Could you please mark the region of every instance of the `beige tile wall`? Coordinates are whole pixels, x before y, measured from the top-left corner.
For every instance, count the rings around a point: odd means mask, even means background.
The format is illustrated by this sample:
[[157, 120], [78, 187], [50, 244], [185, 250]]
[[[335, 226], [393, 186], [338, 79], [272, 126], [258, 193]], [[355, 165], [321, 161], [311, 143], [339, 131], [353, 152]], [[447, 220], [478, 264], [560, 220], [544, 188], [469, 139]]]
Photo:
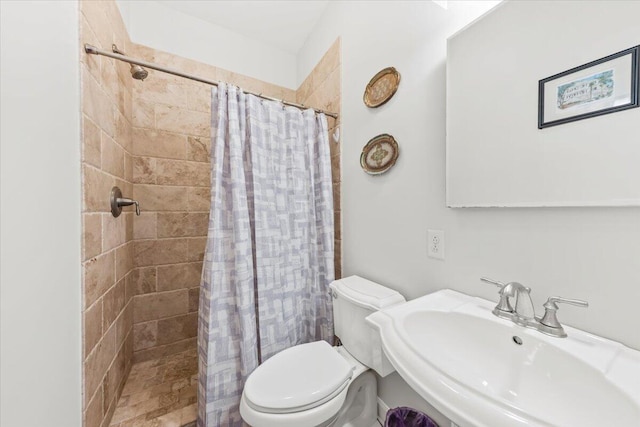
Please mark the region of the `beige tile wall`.
[[132, 195], [133, 163], [131, 153], [132, 87], [127, 65], [105, 58], [84, 54], [83, 43], [89, 43], [104, 49], [110, 49], [113, 42], [126, 52], [132, 47], [115, 2], [108, 1], [81, 1], [79, 18], [80, 40], [82, 114], [83, 262], [83, 422], [86, 427], [96, 427], [108, 425], [131, 365], [133, 350], [133, 305], [127, 287], [132, 278], [133, 256], [133, 213], [127, 212], [115, 219], [110, 213], [109, 196], [112, 186], [118, 185], [126, 196]]
[[[182, 351], [196, 345], [198, 298], [202, 261], [205, 247], [210, 203], [210, 86], [151, 70], [146, 82], [133, 81], [133, 107], [132, 152], [134, 197], [139, 200], [143, 213], [134, 219], [133, 271], [130, 291], [133, 295], [134, 349], [134, 361], [141, 361]], [[216, 81], [223, 81], [240, 86], [246, 90], [295, 102], [296, 92], [291, 90], [143, 46], [137, 45], [132, 51], [138, 57]]]
[[[296, 99], [298, 103], [328, 111], [340, 113], [341, 97], [341, 42], [339, 37], [296, 91]], [[340, 117], [337, 120], [329, 117], [329, 126], [334, 196], [335, 240], [335, 258], [336, 278], [340, 278], [342, 274], [341, 207], [341, 142], [335, 142], [332, 136], [340, 126]]]

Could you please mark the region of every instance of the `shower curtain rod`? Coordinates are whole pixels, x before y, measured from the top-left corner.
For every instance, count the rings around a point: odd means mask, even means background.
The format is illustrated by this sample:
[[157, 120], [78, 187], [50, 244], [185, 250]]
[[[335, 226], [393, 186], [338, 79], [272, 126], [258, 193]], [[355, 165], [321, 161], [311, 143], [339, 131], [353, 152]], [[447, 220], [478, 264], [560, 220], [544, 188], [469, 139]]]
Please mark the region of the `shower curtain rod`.
[[[87, 54], [101, 55], [116, 59], [125, 62], [156, 70], [162, 72], [174, 75], [214, 86], [218, 86], [220, 82], [206, 79], [184, 73], [180, 71], [124, 55], [103, 50], [89, 44], [85, 44], [84, 47]], [[331, 112], [303, 105], [266, 96], [261, 94], [248, 91], [243, 92], [265, 99], [272, 101], [280, 102], [286, 105], [302, 109], [311, 108], [317, 112], [322, 113], [335, 119], [338, 119], [338, 114]]]

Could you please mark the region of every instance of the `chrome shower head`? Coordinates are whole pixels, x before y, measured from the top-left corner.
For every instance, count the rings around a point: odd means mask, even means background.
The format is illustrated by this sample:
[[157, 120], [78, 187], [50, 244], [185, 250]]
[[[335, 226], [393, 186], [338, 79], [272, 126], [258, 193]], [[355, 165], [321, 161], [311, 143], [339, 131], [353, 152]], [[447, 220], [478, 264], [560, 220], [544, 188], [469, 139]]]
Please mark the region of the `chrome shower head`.
[[148, 71], [139, 65], [133, 64], [129, 64], [131, 65], [131, 67], [130, 71], [133, 78], [139, 80], [143, 81], [148, 75]]

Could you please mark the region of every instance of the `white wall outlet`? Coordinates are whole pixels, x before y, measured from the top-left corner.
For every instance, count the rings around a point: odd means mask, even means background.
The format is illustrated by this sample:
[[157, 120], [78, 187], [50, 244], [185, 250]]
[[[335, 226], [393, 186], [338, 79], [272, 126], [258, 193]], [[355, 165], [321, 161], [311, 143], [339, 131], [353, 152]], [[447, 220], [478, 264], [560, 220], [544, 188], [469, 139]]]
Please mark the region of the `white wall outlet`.
[[434, 230], [428, 229], [428, 256], [432, 258], [436, 259], [445, 260], [445, 238], [443, 230]]

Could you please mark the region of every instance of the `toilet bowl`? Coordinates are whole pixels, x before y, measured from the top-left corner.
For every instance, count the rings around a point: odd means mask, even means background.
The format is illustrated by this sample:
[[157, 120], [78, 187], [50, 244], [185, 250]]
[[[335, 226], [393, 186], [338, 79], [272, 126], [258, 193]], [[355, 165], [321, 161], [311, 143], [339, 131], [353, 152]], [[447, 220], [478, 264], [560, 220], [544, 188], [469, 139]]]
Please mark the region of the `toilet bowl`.
[[384, 376], [394, 371], [382, 351], [378, 337], [365, 322], [365, 317], [377, 310], [404, 302], [404, 298], [397, 292], [357, 276], [334, 281], [331, 285], [333, 299], [335, 332], [342, 340], [343, 346], [332, 347], [325, 340], [297, 345], [282, 351], [267, 360], [250, 374], [245, 384], [240, 405], [240, 413], [244, 421], [254, 427], [372, 427], [377, 421], [377, 398], [376, 379], [371, 369]]
[[[352, 427], [371, 427], [375, 421], [376, 407], [376, 387], [375, 376], [342, 347], [331, 347], [325, 340], [311, 343], [299, 345], [283, 351], [269, 359], [248, 378], [243, 392], [240, 409], [242, 418], [253, 427], [307, 427], [344, 425], [348, 421]], [[351, 412], [351, 419], [337, 425], [341, 415], [346, 415], [346, 411], [358, 397], [362, 401], [360, 413]]]

